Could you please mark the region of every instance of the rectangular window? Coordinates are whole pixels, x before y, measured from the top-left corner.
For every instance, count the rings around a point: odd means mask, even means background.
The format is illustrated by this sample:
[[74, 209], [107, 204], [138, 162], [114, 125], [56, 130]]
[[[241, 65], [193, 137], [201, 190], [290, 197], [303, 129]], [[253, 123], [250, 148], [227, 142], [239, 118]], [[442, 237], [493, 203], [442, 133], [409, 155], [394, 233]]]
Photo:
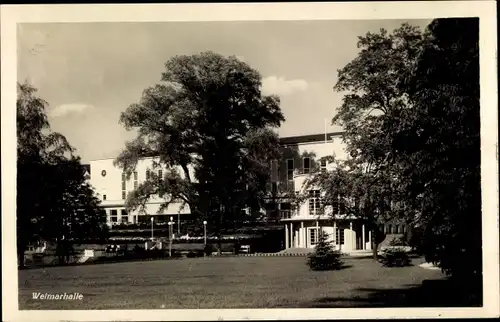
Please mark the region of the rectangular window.
[[110, 212], [110, 218], [111, 222], [117, 222], [117, 211], [116, 209], [112, 209]]
[[345, 241], [344, 236], [344, 229], [340, 228], [337, 228], [336, 231], [336, 244], [339, 245], [344, 245]]
[[122, 190], [126, 190], [126, 182], [124, 181], [122, 181]]
[[134, 190], [137, 190], [138, 186], [138, 182], [136, 181], [134, 181]]
[[146, 171], [146, 180], [149, 180], [150, 178], [150, 173], [149, 169], [147, 170]]
[[162, 170], [159, 170], [158, 173], [159, 179], [162, 180], [163, 178]]
[[312, 215], [317, 215], [322, 213], [322, 199], [319, 190], [313, 190], [309, 191], [309, 214]]
[[322, 172], [326, 172], [326, 168], [327, 164], [326, 160], [322, 159], [320, 162], [320, 171]]
[[137, 181], [138, 179], [138, 174], [135, 170], [134, 172], [134, 181]]
[[338, 195], [336, 199], [332, 203], [332, 213], [340, 215], [340, 214], [344, 214], [346, 209], [345, 210], [345, 206], [340, 195]]
[[128, 214], [126, 210], [122, 209], [121, 212], [121, 219], [122, 223], [128, 223]]
[[103, 195], [103, 199], [105, 202], [106, 198], [106, 195]]
[[122, 173], [122, 181], [126, 181], [126, 174], [124, 173]]
[[287, 180], [289, 181], [293, 181], [294, 167], [294, 160], [292, 159], [288, 159], [287, 162]]
[[303, 159], [303, 172], [304, 174], [308, 174], [310, 173], [311, 163], [311, 159], [308, 157], [304, 158]]
[[318, 242], [318, 228], [310, 228], [309, 231], [309, 241], [311, 246], [313, 246], [317, 244]]
[[283, 219], [287, 219], [291, 218], [291, 203], [286, 202], [280, 204], [280, 208], [281, 218]]
[[126, 191], [122, 191], [122, 199], [125, 200], [126, 198]]
[[282, 219], [290, 219], [291, 217], [291, 211], [287, 210], [280, 210], [281, 218]]

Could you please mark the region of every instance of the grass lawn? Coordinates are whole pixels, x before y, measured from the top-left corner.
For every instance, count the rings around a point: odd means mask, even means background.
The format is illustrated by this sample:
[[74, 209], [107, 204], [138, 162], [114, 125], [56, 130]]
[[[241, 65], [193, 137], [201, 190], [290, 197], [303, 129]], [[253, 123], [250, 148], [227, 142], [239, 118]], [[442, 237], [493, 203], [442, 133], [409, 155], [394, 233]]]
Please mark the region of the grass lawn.
[[[425, 294], [415, 292], [425, 279], [441, 280], [445, 278], [440, 271], [424, 269], [418, 266], [423, 260], [413, 259], [414, 266], [399, 268], [386, 268], [370, 259], [346, 259], [346, 268], [339, 271], [313, 272], [305, 264], [305, 257], [221, 257], [122, 263], [23, 270], [19, 271], [19, 297], [20, 309], [144, 309], [243, 308], [312, 307], [421, 306], [414, 300], [428, 298]], [[63, 293], [79, 292], [84, 296], [83, 300], [68, 301], [32, 300], [32, 292]]]

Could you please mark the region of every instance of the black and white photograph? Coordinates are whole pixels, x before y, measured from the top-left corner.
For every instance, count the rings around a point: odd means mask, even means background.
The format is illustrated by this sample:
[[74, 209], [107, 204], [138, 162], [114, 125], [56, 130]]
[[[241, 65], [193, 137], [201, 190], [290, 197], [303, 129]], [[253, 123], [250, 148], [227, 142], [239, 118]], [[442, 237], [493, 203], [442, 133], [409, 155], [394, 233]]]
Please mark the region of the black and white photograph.
[[492, 317], [499, 316], [497, 71], [495, 2], [489, 1], [408, 2], [365, 3], [215, 4], [2, 6], [2, 259], [4, 306], [11, 311], [2, 320], [127, 320], [308, 319], [351, 317]]

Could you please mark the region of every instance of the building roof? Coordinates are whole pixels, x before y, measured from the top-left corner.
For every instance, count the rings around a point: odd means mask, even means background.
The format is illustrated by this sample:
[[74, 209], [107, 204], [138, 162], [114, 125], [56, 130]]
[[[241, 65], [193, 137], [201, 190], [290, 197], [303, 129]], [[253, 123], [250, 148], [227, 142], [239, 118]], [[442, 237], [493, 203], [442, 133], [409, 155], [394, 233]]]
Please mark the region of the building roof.
[[91, 169], [90, 164], [82, 164], [83, 167], [85, 171], [89, 173], [90, 175]]
[[[280, 138], [280, 144], [285, 145], [297, 144], [302, 143], [323, 142], [325, 141], [325, 134], [323, 133], [321, 134], [313, 134], [297, 136], [286, 137]], [[332, 136], [338, 136], [342, 135], [343, 132], [329, 132], [331, 133], [326, 133], [327, 138], [330, 140]]]
[[[281, 137], [279, 140], [281, 145], [291, 145], [303, 143], [325, 142], [325, 133], [320, 134], [311, 134], [295, 136], [285, 137]], [[141, 158], [153, 158], [158, 156], [150, 151], [143, 150], [145, 151], [138, 152]], [[339, 137], [344, 133], [340, 131], [338, 132], [332, 132], [326, 133], [327, 139], [330, 140], [334, 137]], [[90, 173], [90, 165], [85, 164], [84, 166], [86, 170]], [[96, 161], [98, 160], [93, 160]]]

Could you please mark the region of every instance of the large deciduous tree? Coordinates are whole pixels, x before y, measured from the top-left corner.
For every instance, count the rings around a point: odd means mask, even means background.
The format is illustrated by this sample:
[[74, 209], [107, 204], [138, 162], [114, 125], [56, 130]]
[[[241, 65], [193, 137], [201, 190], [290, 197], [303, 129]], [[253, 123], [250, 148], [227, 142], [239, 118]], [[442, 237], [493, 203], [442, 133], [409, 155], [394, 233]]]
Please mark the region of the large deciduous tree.
[[345, 93], [342, 104], [331, 122], [343, 127], [343, 135], [349, 160], [337, 161], [337, 167], [334, 171], [316, 176], [309, 183], [319, 185], [325, 192], [324, 206], [333, 206], [342, 205], [341, 212], [334, 211], [334, 215], [354, 216], [360, 219], [372, 231], [373, 255], [377, 259], [378, 245], [385, 237], [381, 226], [384, 222], [401, 216], [401, 208], [406, 203], [396, 200], [401, 194], [397, 187], [398, 168], [394, 163], [395, 158], [392, 146], [393, 139], [392, 134], [399, 125], [394, 120], [401, 112], [409, 107], [409, 100], [406, 85], [415, 68], [423, 37], [419, 29], [408, 24], [404, 24], [391, 34], [382, 28], [379, 33], [368, 33], [364, 36], [359, 37], [358, 46], [360, 50], [359, 55], [338, 72], [338, 80], [333, 90]]
[[333, 120], [344, 127], [348, 152], [352, 157], [349, 162], [353, 169], [363, 169], [365, 175], [362, 181], [366, 192], [375, 178], [382, 178], [381, 185], [390, 197], [389, 217], [403, 216], [408, 222], [418, 225], [422, 231], [422, 242], [418, 245], [428, 260], [437, 264], [446, 272], [454, 276], [477, 281], [481, 274], [481, 214], [480, 167], [479, 75], [478, 45], [478, 19], [437, 19], [432, 22], [422, 34], [417, 28], [404, 24], [390, 35], [384, 30], [377, 34], [369, 33], [359, 40], [360, 54], [340, 71], [335, 90], [347, 92], [342, 105]]
[[274, 96], [264, 96], [261, 92], [261, 75], [248, 65], [234, 57], [227, 57], [211, 52], [205, 52], [200, 54], [175, 56], [166, 63], [161, 83], [145, 90], [139, 102], [130, 106], [119, 118], [127, 129], [138, 129], [138, 137], [133, 141], [128, 143], [115, 162], [130, 176], [140, 158], [146, 155], [156, 156], [156, 164], [167, 169], [161, 178], [153, 175], [129, 195], [127, 203], [131, 209], [142, 208], [153, 195], [164, 195], [164, 210], [172, 202], [181, 200], [199, 219], [206, 219], [219, 236], [226, 226], [240, 220], [241, 210], [247, 206], [260, 207], [268, 176], [270, 160], [278, 156], [278, 135], [273, 131], [284, 119], [279, 107], [279, 99]]
[[[28, 84], [18, 84], [17, 117], [17, 247], [19, 266], [24, 267], [24, 254], [28, 243], [35, 242], [35, 238], [47, 241], [57, 241], [58, 249], [64, 249], [68, 243], [84, 239], [89, 236], [100, 236], [105, 230], [105, 218], [98, 207], [99, 202], [90, 186], [85, 182], [84, 171], [79, 158], [73, 155], [74, 150], [63, 135], [51, 131], [46, 112], [47, 103], [35, 95], [36, 89]], [[62, 252], [59, 260], [64, 261], [64, 255], [68, 252]]]
[[400, 166], [403, 179], [400, 183], [407, 193], [407, 198], [419, 212], [418, 220], [423, 230], [423, 242], [421, 246], [427, 259], [439, 264], [442, 269], [461, 280], [479, 282], [482, 270], [481, 197], [480, 172], [480, 156], [479, 53], [479, 19], [475, 18], [460, 19], [436, 19], [429, 25], [413, 77], [408, 83], [408, 89], [412, 102], [412, 109], [405, 111], [398, 120], [400, 129], [395, 133], [393, 146], [397, 156], [396, 163]]

